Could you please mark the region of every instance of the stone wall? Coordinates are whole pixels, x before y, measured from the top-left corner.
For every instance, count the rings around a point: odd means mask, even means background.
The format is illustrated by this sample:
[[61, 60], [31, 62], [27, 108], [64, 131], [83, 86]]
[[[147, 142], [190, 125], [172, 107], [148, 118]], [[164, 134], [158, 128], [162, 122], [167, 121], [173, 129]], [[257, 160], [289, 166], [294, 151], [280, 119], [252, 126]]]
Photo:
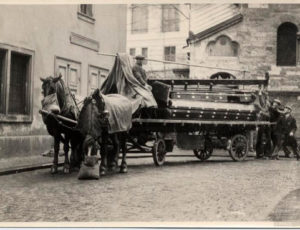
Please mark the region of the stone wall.
[[114, 59], [110, 57], [97, 55], [97, 51], [84, 47], [85, 44], [79, 45], [71, 43], [71, 35], [75, 33], [83, 37], [87, 40], [91, 39], [99, 43], [99, 52], [107, 53], [126, 52], [126, 5], [103, 5], [99, 4], [94, 6], [94, 24], [81, 19], [78, 13], [79, 5], [2, 5], [0, 8], [0, 45], [5, 44], [20, 48], [32, 50], [34, 53], [34, 62], [32, 66], [32, 102], [30, 105], [32, 108], [32, 121], [28, 122], [7, 122], [0, 119], [0, 157], [17, 156], [36, 154], [48, 149], [52, 140], [48, 134], [46, 128], [38, 111], [41, 109], [41, 102], [42, 98], [40, 77], [45, 77], [51, 75], [55, 75], [57, 71], [55, 67], [55, 57], [59, 57], [70, 60], [75, 61], [81, 65], [80, 76], [80, 96], [85, 97], [89, 91], [89, 66], [95, 66], [101, 68], [110, 69], [113, 64]]
[[[240, 7], [240, 12], [243, 16], [243, 20], [239, 23], [221, 31], [201, 41], [191, 44], [191, 59], [193, 63], [201, 65], [225, 68], [245, 70], [250, 72], [240, 72], [232, 70], [223, 70], [241, 78], [248, 79], [264, 77], [265, 72], [269, 71], [270, 77], [270, 84], [269, 88], [271, 97], [278, 97], [285, 103], [292, 105], [294, 109], [293, 113], [299, 122], [300, 120], [300, 105], [299, 101], [300, 89], [300, 65], [287, 67], [279, 66], [276, 65], [277, 46], [277, 29], [282, 23], [287, 22], [294, 23], [300, 31], [300, 5], [290, 4], [263, 4], [262, 8], [260, 4], [251, 5], [243, 4]], [[206, 49], [208, 43], [216, 40], [220, 35], [224, 35], [239, 44], [239, 52], [237, 57], [218, 57], [208, 56]], [[190, 78], [208, 78], [214, 73], [221, 71], [221, 70], [190, 67]], [[298, 130], [298, 135], [300, 138], [300, 133]]]

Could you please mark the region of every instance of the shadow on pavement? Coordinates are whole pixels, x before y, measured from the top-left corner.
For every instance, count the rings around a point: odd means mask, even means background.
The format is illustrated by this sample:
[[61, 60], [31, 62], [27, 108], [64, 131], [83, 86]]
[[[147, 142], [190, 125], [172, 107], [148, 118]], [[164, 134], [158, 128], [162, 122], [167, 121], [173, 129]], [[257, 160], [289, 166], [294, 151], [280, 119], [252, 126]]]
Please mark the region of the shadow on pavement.
[[296, 222], [300, 223], [300, 189], [298, 189], [291, 192], [287, 195], [278, 203], [273, 211], [268, 217], [269, 220], [276, 222]]

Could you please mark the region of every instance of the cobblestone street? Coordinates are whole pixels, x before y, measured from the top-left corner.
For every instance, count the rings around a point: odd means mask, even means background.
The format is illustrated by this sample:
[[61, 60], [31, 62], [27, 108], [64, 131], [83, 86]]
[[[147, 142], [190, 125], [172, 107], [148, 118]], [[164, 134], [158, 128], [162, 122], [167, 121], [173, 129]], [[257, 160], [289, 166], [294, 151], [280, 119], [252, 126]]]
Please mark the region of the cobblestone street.
[[[48, 169], [0, 177], [0, 218], [1, 222], [12, 221], [106, 221], [221, 221], [299, 221], [300, 185], [299, 180], [300, 164], [294, 159], [284, 159], [277, 161], [255, 160], [251, 158], [244, 162], [234, 162], [228, 157], [213, 157], [206, 162], [199, 161], [186, 152], [187, 157], [167, 157], [167, 161], [164, 166], [159, 168], [154, 166], [151, 158], [128, 159], [129, 171], [127, 175], [119, 174], [109, 175], [99, 180], [82, 181], [78, 180], [76, 171], [69, 175], [58, 174], [53, 176]], [[293, 214], [286, 213], [289, 209], [293, 209]], [[287, 205], [288, 200], [293, 207]]]

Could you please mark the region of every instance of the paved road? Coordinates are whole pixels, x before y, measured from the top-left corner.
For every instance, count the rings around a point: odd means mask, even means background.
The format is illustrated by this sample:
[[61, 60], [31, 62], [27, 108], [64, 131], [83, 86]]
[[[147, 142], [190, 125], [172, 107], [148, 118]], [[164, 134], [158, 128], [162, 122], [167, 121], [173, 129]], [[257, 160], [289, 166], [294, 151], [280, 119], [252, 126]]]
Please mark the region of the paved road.
[[133, 159], [128, 159], [129, 171], [127, 175], [119, 174], [109, 175], [97, 181], [85, 181], [77, 180], [77, 173], [50, 175], [49, 170], [40, 170], [14, 175], [0, 177], [0, 221], [155, 221], [296, 221], [300, 222], [300, 162], [293, 159], [286, 159], [278, 161], [255, 160], [251, 158], [244, 162], [233, 162], [229, 157], [213, 157], [206, 162], [199, 162], [195, 157], [168, 157], [165, 165], [159, 168], [154, 166], [151, 158]]

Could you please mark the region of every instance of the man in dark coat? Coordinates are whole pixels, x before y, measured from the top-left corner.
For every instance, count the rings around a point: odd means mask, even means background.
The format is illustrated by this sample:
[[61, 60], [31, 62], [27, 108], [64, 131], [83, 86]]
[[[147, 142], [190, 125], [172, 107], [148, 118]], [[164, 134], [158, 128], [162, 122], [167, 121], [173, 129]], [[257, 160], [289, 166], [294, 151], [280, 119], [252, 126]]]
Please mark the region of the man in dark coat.
[[277, 142], [279, 137], [277, 134], [278, 133], [277, 131], [278, 129], [277, 124], [281, 116], [283, 111], [281, 109], [280, 111], [281, 101], [278, 99], [274, 99], [269, 110], [270, 116], [270, 122], [272, 123], [276, 123], [276, 125], [273, 125], [272, 124], [270, 132], [271, 131], [270, 135], [273, 148], [272, 149], [270, 153], [271, 156], [275, 149], [276, 144], [277, 146], [278, 144]]
[[298, 147], [297, 141], [295, 137], [295, 133], [297, 129], [297, 126], [295, 118], [291, 115], [292, 109], [290, 106], [286, 106], [286, 112], [284, 122], [285, 127], [284, 132], [285, 137], [284, 139], [283, 148], [290, 146], [294, 154], [297, 158], [298, 161], [300, 159], [300, 155], [297, 147]]
[[297, 143], [296, 139], [294, 135], [296, 130], [297, 130], [296, 120], [291, 115], [291, 110], [290, 106], [280, 110], [283, 110], [284, 116], [281, 116], [278, 121], [277, 124], [275, 132], [275, 136], [276, 138], [275, 143], [275, 147], [272, 155], [272, 159], [279, 159], [279, 152], [282, 148], [284, 143], [288, 146], [291, 146], [294, 153], [297, 157], [297, 161], [298, 160], [300, 159], [299, 153], [297, 147]]
[[136, 64], [133, 66], [132, 70], [133, 74], [138, 81], [143, 85], [145, 86], [147, 82], [147, 76], [145, 71], [142, 66], [143, 64], [144, 57], [140, 55], [139, 55], [135, 57], [136, 61]]
[[[276, 131], [277, 125], [273, 125], [270, 127], [260, 127], [258, 131], [257, 136], [256, 154], [257, 154], [256, 158], [263, 158], [267, 159], [271, 156], [275, 146], [277, 138], [276, 137]], [[269, 108], [270, 122], [275, 123], [277, 123], [280, 117], [280, 113], [279, 113], [278, 109], [281, 104], [281, 102], [279, 99], [275, 99], [271, 102], [271, 106]], [[265, 142], [265, 149], [261, 149], [262, 142]]]

